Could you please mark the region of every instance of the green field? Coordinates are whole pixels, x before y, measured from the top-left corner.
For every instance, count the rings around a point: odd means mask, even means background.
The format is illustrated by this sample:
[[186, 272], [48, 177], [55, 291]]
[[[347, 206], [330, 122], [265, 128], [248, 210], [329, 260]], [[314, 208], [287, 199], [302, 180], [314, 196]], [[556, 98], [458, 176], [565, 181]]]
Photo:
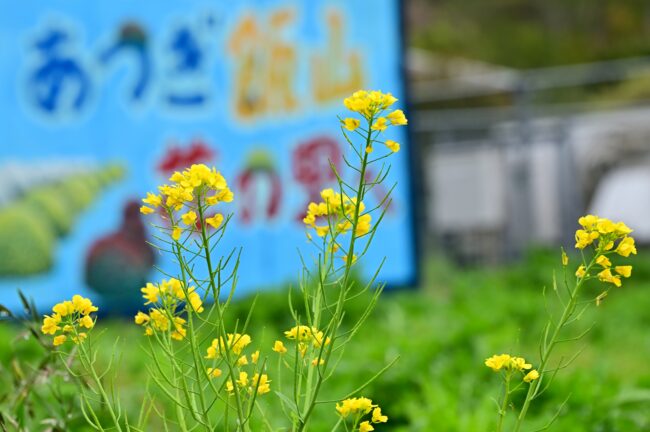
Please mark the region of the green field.
[[[485, 358], [495, 353], [507, 352], [524, 356], [535, 364], [538, 338], [545, 320], [543, 286], [552, 287], [552, 272], [562, 272], [558, 253], [538, 251], [530, 254], [523, 263], [496, 269], [461, 269], [438, 258], [427, 258], [423, 280], [420, 289], [385, 293], [373, 315], [350, 345], [335, 377], [329, 381], [322, 397], [327, 400], [340, 398], [399, 356], [397, 363], [361, 393], [380, 404], [390, 419], [388, 424], [378, 426], [377, 430], [408, 431], [493, 431], [500, 383], [497, 376], [482, 364]], [[568, 357], [581, 348], [583, 353], [570, 367], [560, 372], [553, 385], [532, 407], [527, 432], [543, 426], [569, 397], [551, 431], [650, 431], [650, 294], [650, 254], [642, 253], [629, 261], [635, 267], [633, 277], [611, 293], [600, 307], [591, 307], [582, 317], [575, 332], [596, 325], [584, 339], [559, 348]], [[86, 430], [77, 406], [76, 389], [47, 371], [36, 374], [37, 381], [19, 405], [13, 404], [21, 393], [16, 389], [28, 379], [46, 352], [17, 326], [5, 323], [0, 326], [1, 394], [0, 407], [6, 415], [19, 413], [31, 430], [46, 430], [46, 425], [54, 426], [52, 430]], [[104, 328], [100, 363], [110, 359], [114, 339], [119, 336], [117, 383], [130, 418], [137, 417], [146, 385], [147, 367], [150, 363], [142, 346], [145, 341], [142, 330], [128, 321], [100, 319], [95, 330], [97, 335]], [[275, 354], [270, 349], [273, 340], [292, 323], [286, 304], [287, 292], [260, 294], [249, 331], [255, 344], [272, 362]], [[311, 430], [330, 430], [336, 419], [333, 403], [319, 405]], [[235, 304], [231, 314], [244, 316], [252, 301], [248, 298]], [[268, 412], [280, 431], [282, 414], [272, 401]], [[161, 412], [168, 409], [163, 395], [158, 395], [156, 405]], [[147, 430], [162, 430], [154, 413]], [[360, 312], [353, 307], [347, 312], [351, 316]], [[273, 401], [273, 394], [264, 397]]]

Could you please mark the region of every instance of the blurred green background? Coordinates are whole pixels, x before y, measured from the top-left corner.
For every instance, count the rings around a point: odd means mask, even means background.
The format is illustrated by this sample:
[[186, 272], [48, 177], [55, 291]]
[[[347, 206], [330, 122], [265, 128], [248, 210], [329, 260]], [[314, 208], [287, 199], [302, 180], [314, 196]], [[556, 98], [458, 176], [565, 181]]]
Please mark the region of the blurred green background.
[[[551, 288], [553, 273], [562, 274], [559, 251], [535, 250], [520, 264], [494, 269], [462, 269], [440, 258], [430, 257], [426, 262], [426, 274], [420, 289], [385, 294], [371, 318], [347, 349], [346, 356], [334, 378], [326, 384], [323, 398], [337, 398], [359, 385], [399, 355], [397, 363], [361, 393], [380, 403], [390, 420], [381, 430], [410, 431], [485, 431], [493, 429], [499, 386], [498, 376], [482, 364], [485, 358], [495, 353], [507, 352], [535, 359], [540, 332], [545, 322], [543, 287]], [[532, 408], [527, 431], [542, 427], [569, 397], [551, 431], [650, 431], [650, 339], [648, 335], [650, 300], [650, 254], [644, 253], [630, 260], [634, 267], [634, 275], [622, 288], [614, 289], [601, 306], [589, 308], [575, 328], [575, 334], [595, 324], [589, 335], [580, 341], [560, 348], [556, 359], [582, 350], [580, 357], [557, 377], [554, 384]], [[144, 352], [145, 336], [130, 320], [99, 320], [96, 331], [106, 330], [101, 337], [100, 364], [107, 364], [113, 352], [114, 339], [119, 336], [117, 382], [131, 418], [137, 417], [147, 383], [147, 367], [152, 366]], [[271, 349], [273, 341], [293, 324], [287, 312], [287, 291], [260, 294], [251, 324], [252, 346], [273, 362], [277, 356]], [[1, 389], [11, 388], [17, 359], [25, 372], [35, 367], [46, 352], [16, 327], [4, 325], [0, 327]], [[76, 387], [54, 380], [36, 387], [33, 400], [75, 399]], [[329, 430], [335, 421], [334, 403], [318, 406], [312, 430]], [[73, 409], [65, 430], [84, 430], [81, 415]], [[252, 300], [236, 302], [231, 310], [232, 317], [245, 317]], [[595, 297], [600, 291], [595, 283], [585, 290]], [[159, 394], [158, 406], [165, 410], [165, 397]], [[161, 430], [154, 417], [150, 430]], [[52, 388], [58, 388], [62, 395], [52, 395]], [[359, 314], [365, 297], [359, 300]], [[347, 313], [355, 314], [354, 305]]]

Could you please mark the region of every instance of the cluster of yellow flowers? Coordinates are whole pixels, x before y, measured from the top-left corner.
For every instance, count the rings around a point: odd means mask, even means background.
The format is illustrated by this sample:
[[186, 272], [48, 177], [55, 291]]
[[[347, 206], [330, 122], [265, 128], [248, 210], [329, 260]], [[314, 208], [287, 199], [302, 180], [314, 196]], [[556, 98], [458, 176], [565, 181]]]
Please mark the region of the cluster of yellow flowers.
[[[595, 263], [601, 268], [596, 277], [603, 282], [610, 283], [618, 287], [622, 286], [621, 277], [631, 277], [632, 265], [614, 266], [607, 255], [617, 254], [625, 258], [637, 253], [634, 238], [628, 235], [633, 231], [622, 222], [615, 223], [608, 219], [592, 215], [580, 217], [579, 224], [583, 227], [575, 232], [576, 248], [583, 249], [593, 244], [596, 252]], [[577, 277], [581, 279], [590, 277], [588, 270], [584, 265], [580, 265], [575, 273]], [[613, 269], [616, 274], [612, 273]]]
[[[206, 359], [219, 361], [224, 359], [226, 348], [238, 357], [234, 364], [238, 369], [248, 365], [256, 366], [259, 360], [260, 354], [259, 349], [250, 355], [250, 362], [247, 354], [242, 354], [244, 350], [252, 341], [251, 335], [237, 333], [233, 334], [229, 333], [226, 340], [222, 337], [213, 339], [210, 346], [207, 348]], [[238, 379], [233, 382], [231, 379], [226, 382], [226, 390], [231, 394], [234, 390], [234, 384], [251, 394], [255, 392], [260, 395], [270, 392], [270, 381], [267, 375], [255, 371], [251, 379], [246, 371], [239, 371]], [[216, 378], [222, 375], [222, 370], [215, 366], [207, 369], [207, 373], [210, 378]]]
[[[76, 344], [80, 343], [87, 337], [87, 333], [83, 329], [89, 330], [93, 328], [95, 323], [90, 314], [97, 311], [99, 309], [92, 304], [91, 300], [75, 294], [70, 301], [64, 301], [55, 305], [52, 309], [52, 315], [45, 315], [41, 329], [44, 334], [55, 335], [52, 345], [57, 346], [61, 345], [67, 341], [69, 336], [72, 341]], [[57, 335], [58, 331], [62, 333]]]
[[[289, 330], [284, 332], [286, 338], [292, 340], [297, 340], [300, 342], [311, 342], [316, 347], [321, 347], [323, 344], [323, 340], [324, 334], [315, 327], [311, 327], [303, 325], [295, 326]], [[325, 340], [325, 345], [328, 345], [330, 343], [330, 339], [328, 336]]]
[[[235, 380], [235, 384], [250, 394], [257, 393], [259, 396], [270, 392], [270, 381], [268, 378], [267, 374], [262, 374], [256, 373], [249, 380], [247, 372], [241, 371], [237, 380]], [[228, 393], [232, 393], [234, 390], [234, 386], [232, 380], [228, 380], [226, 383], [226, 389]]]
[[526, 362], [525, 358], [511, 356], [508, 354], [502, 354], [500, 355], [495, 355], [485, 360], [485, 365], [494, 371], [497, 372], [503, 369], [508, 372], [518, 371], [524, 373], [523, 380], [525, 382], [530, 382], [539, 378], [539, 372], [533, 369], [531, 364]]
[[[360, 90], [344, 100], [344, 104], [348, 109], [361, 115], [368, 121], [371, 130], [379, 132], [383, 132], [389, 126], [400, 126], [408, 124], [408, 120], [402, 110], [398, 109], [391, 112], [384, 116], [382, 115], [384, 111], [395, 103], [398, 100], [389, 93], [385, 94], [379, 91], [370, 91]], [[342, 120], [343, 127], [348, 130], [353, 131], [360, 127], [360, 123], [359, 119], [351, 118], [346, 118]], [[399, 151], [400, 147], [399, 143], [391, 140], [385, 140], [384, 145], [393, 152]], [[365, 150], [370, 153], [373, 149], [371, 143]]]
[[208, 347], [207, 352], [206, 359], [217, 359], [222, 357], [226, 349], [239, 356], [247, 345], [248, 346], [252, 341], [251, 337], [247, 334], [234, 333], [236, 334], [228, 333], [226, 342], [222, 337], [213, 339], [210, 347]]
[[[164, 280], [159, 284], [148, 283], [141, 290], [146, 305], [153, 304], [155, 307], [149, 309], [149, 313], [138, 312], [135, 317], [135, 323], [145, 327], [145, 334], [149, 336], [153, 335], [154, 331], [165, 332], [172, 330], [171, 337], [176, 340], [182, 340], [186, 335], [186, 320], [177, 315], [190, 308], [196, 313], [201, 313], [204, 309], [201, 297], [193, 286], [184, 289], [182, 282], [174, 278]], [[183, 303], [185, 307], [180, 307]]]
[[154, 335], [154, 331], [162, 332], [163, 333], [172, 330], [171, 337], [176, 340], [182, 340], [186, 335], [186, 330], [185, 326], [186, 322], [184, 318], [175, 315], [163, 309], [151, 308], [149, 314], [138, 312], [135, 317], [135, 323], [138, 325], [143, 325], [145, 328], [145, 335], [150, 336]]
[[385, 423], [388, 421], [388, 417], [382, 414], [381, 409], [378, 405], [372, 403], [372, 400], [364, 397], [346, 399], [336, 404], [336, 410], [340, 416], [344, 419], [351, 415], [356, 417], [356, 421], [359, 421], [364, 416], [372, 412], [370, 420], [365, 420], [360, 422], [358, 432], [367, 432], [375, 430], [371, 423]]
[[[314, 229], [316, 233], [319, 237], [323, 237], [333, 231], [333, 235], [345, 234], [352, 229], [352, 222], [354, 218], [357, 207], [356, 199], [348, 197], [347, 195], [335, 192], [332, 188], [321, 190], [321, 197], [324, 201], [317, 203], [311, 202], [308, 206], [307, 213], [303, 220], [306, 226]], [[359, 216], [355, 233], [357, 237], [365, 235], [370, 231], [372, 218], [369, 213], [363, 214], [365, 206], [362, 201], [358, 206]], [[325, 225], [316, 225], [318, 219], [324, 219]]]
[[[178, 242], [184, 230], [193, 230], [199, 220], [196, 211], [199, 205], [213, 206], [221, 202], [232, 202], [234, 193], [229, 189], [225, 179], [215, 168], [211, 169], [203, 164], [195, 164], [181, 172], [176, 172], [170, 177], [171, 185], [165, 184], [158, 187], [160, 194], [147, 193], [147, 197], [141, 200], [145, 203], [139, 210], [144, 214], [154, 213], [156, 208], [162, 207], [171, 215], [173, 211], [184, 211], [180, 216], [180, 220], [172, 219], [171, 237]], [[217, 229], [223, 222], [224, 216], [218, 212], [209, 217], [205, 217], [204, 223]], [[181, 221], [187, 228], [182, 228], [179, 224]]]
[[[330, 337], [325, 337], [323, 332], [314, 327], [310, 327], [305, 325], [299, 325], [301, 326], [296, 326], [284, 332], [286, 339], [298, 341], [297, 350], [303, 358], [305, 356], [310, 345], [314, 348], [320, 348], [328, 345], [332, 342]], [[272, 350], [280, 354], [286, 353], [287, 349], [282, 341], [276, 340], [272, 349]], [[311, 361], [312, 366], [315, 366], [324, 364], [324, 360], [318, 356]]]

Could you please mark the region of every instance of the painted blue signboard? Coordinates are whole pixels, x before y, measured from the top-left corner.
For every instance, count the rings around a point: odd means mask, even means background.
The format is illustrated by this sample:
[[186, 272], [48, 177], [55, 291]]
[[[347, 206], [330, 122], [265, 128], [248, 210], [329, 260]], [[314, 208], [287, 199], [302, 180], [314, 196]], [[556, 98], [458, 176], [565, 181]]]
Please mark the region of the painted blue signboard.
[[[221, 247], [225, 250], [242, 247], [238, 293], [282, 285], [294, 279], [299, 271], [298, 250], [307, 248], [302, 220], [307, 203], [318, 198], [319, 190], [335, 185], [328, 160], [350, 178], [342, 159], [346, 150], [336, 116], [343, 113], [342, 99], [360, 88], [387, 90], [403, 101], [399, 2], [395, 0], [311, 1], [129, 1], [91, 2], [79, 0], [0, 2], [0, 252], [0, 302], [14, 309], [18, 306], [17, 288], [33, 298], [42, 309], [77, 292], [104, 305], [128, 292], [137, 292], [143, 281], [160, 279], [155, 267], [171, 268], [171, 259], [156, 252], [146, 241], [154, 233], [138, 212], [140, 198], [166, 180], [173, 172], [197, 162], [217, 167], [227, 179], [237, 197], [226, 211], [234, 215]], [[409, 147], [405, 128], [391, 128], [388, 137], [402, 143], [402, 151], [392, 158], [391, 179], [397, 182], [392, 201], [367, 263], [368, 272], [387, 255], [381, 278], [390, 285], [409, 284], [417, 274], [410, 193]], [[375, 188], [371, 199], [380, 202], [388, 190]]]

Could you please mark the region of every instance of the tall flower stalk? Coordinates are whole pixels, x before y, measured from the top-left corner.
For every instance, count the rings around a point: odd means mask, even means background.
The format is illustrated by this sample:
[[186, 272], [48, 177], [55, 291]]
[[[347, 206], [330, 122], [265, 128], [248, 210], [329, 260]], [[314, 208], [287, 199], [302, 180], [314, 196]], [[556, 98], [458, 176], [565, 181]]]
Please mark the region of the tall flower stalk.
[[[334, 372], [347, 344], [372, 311], [383, 289], [383, 285], [374, 286], [380, 266], [372, 279], [363, 285], [352, 279], [353, 269], [366, 253], [390, 202], [390, 192], [373, 209], [367, 209], [364, 202], [369, 191], [385, 180], [390, 167], [383, 163], [375, 178], [369, 178], [369, 167], [382, 161], [399, 150], [399, 143], [382, 138], [387, 127], [405, 125], [408, 121], [401, 110], [387, 111], [397, 101], [392, 95], [374, 91], [358, 91], [344, 101], [345, 106], [358, 116], [341, 119], [341, 130], [351, 151], [351, 158], [344, 158], [348, 167], [357, 176], [355, 180], [347, 182], [332, 164], [331, 167], [337, 179], [337, 189], [326, 189], [321, 192], [322, 201], [310, 203], [303, 221], [308, 229], [307, 236], [318, 252], [315, 262], [315, 270], [305, 265], [300, 288], [304, 312], [303, 317], [292, 307], [295, 326], [284, 334], [293, 344], [288, 356], [280, 363], [293, 373], [293, 387], [291, 393], [281, 397], [285, 409], [293, 415], [292, 430], [301, 431], [306, 429], [315, 408], [319, 402], [318, 397], [324, 384]], [[351, 300], [374, 288], [364, 311], [347, 331], [342, 331], [346, 305]], [[369, 382], [350, 392], [349, 397], [366, 386]], [[373, 157], [375, 149], [381, 155]]]
[[[618, 257], [628, 258], [632, 254], [637, 254], [634, 238], [630, 236], [632, 230], [622, 222], [615, 223], [608, 219], [592, 215], [587, 215], [579, 219], [580, 228], [575, 233], [576, 242], [575, 247], [580, 251], [581, 261], [574, 273], [574, 278], [570, 282], [569, 257], [562, 251], [562, 262], [564, 273], [564, 290], [559, 289], [555, 280], [553, 289], [561, 311], [558, 318], [550, 315], [543, 329], [539, 349], [540, 356], [538, 368], [529, 372], [513, 387], [511, 379], [513, 371], [525, 371], [533, 366], [521, 359], [504, 354], [487, 359], [485, 364], [496, 372], [501, 372], [504, 383], [504, 392], [501, 399], [502, 403], [498, 411], [497, 432], [502, 430], [507, 412], [510, 407], [512, 394], [522, 390], [526, 391], [524, 402], [518, 410], [512, 431], [519, 432], [524, 424], [529, 408], [534, 401], [549, 388], [558, 372], [565, 368], [577, 358], [579, 352], [567, 360], [562, 359], [556, 364], [552, 366], [552, 355], [559, 344], [576, 341], [582, 338], [590, 329], [572, 336], [566, 334], [589, 306], [593, 304], [600, 305], [612, 287], [622, 287], [622, 278], [631, 277], [632, 265], [616, 265], [611, 261]], [[584, 292], [586, 281], [597, 280], [605, 284], [603, 289], [597, 294]], [[560, 413], [558, 412], [544, 429], [548, 428]]]

